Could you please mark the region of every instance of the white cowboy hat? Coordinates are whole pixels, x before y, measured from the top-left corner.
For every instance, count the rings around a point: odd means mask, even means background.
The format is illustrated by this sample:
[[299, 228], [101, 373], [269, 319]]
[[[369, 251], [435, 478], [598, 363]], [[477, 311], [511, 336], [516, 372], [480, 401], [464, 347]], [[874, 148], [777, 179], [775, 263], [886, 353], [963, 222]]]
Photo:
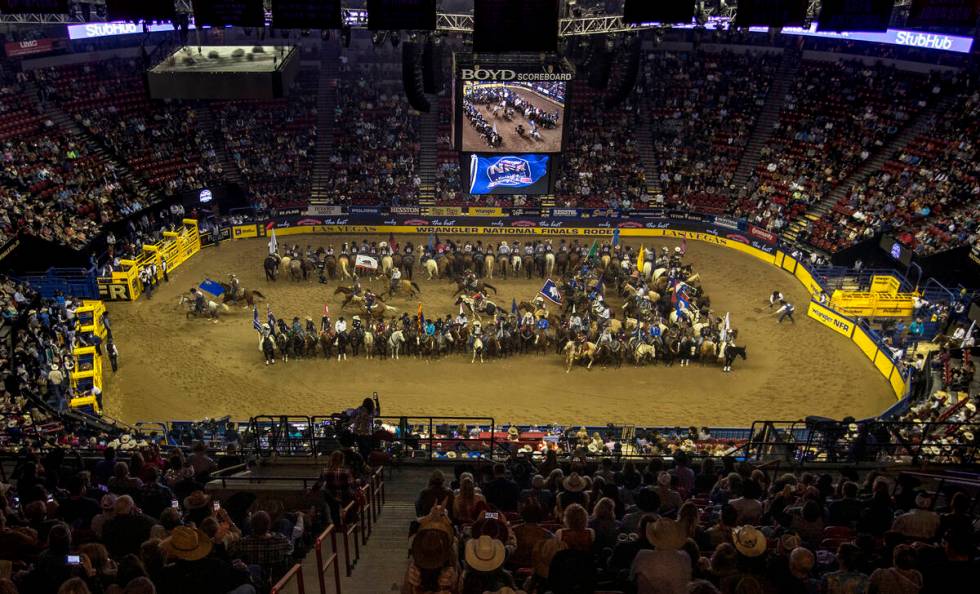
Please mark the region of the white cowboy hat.
[[477, 320], [475, 321], [473, 321], [473, 325], [476, 326], [482, 326], [481, 322]]
[[968, 402], [965, 406], [966, 409], [971, 412], [976, 412], [977, 408], [975, 403], [971, 402]]
[[755, 527], [750, 525], [738, 527], [733, 531], [734, 546], [738, 552], [747, 557], [757, 557], [765, 552], [767, 548], [767, 541], [765, 535]]
[[965, 431], [963, 434], [963, 439], [968, 442], [970, 442], [974, 440], [974, 434], [970, 431]]
[[681, 248], [679, 247], [675, 247], [674, 250], [676, 253], [680, 253], [681, 252]]

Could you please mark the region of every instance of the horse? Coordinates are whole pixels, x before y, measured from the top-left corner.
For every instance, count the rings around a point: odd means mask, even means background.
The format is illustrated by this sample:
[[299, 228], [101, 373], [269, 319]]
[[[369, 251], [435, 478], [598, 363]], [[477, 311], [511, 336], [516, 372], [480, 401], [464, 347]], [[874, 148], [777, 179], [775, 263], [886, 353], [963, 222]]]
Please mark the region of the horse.
[[233, 294], [231, 285], [220, 281], [219, 284], [224, 290], [222, 303], [226, 304], [230, 302], [237, 304], [240, 299], [244, 299], [246, 306], [253, 307], [258, 299], [266, 299], [262, 293], [256, 290], [250, 290], [242, 288], [240, 290], [241, 297]]
[[284, 267], [289, 273], [291, 280], [296, 281], [304, 280], [304, 270], [303, 261], [300, 259], [292, 259], [288, 261], [288, 267], [285, 263], [287, 259], [284, 257]]
[[487, 253], [484, 257], [483, 268], [485, 277], [493, 280], [493, 275], [495, 268], [495, 257], [493, 253]]
[[[496, 287], [479, 279], [476, 282], [476, 293], [486, 293], [487, 289], [492, 290], [495, 296], [498, 292]], [[455, 297], [457, 295], [468, 291], [465, 279], [460, 277], [453, 280], [457, 285], [457, 290], [451, 295]]]
[[528, 281], [532, 278], [534, 266], [534, 256], [527, 254], [523, 256], [522, 261], [521, 268], [525, 270]]
[[553, 275], [555, 268], [556, 260], [554, 252], [545, 252], [544, 269], [544, 276], [549, 277], [549, 278]]
[[517, 253], [514, 253], [511, 258], [511, 267], [516, 278], [520, 272], [523, 268], [523, 260], [521, 255]]
[[743, 360], [747, 360], [746, 347], [742, 346], [736, 346], [729, 344], [725, 351], [723, 372], [732, 372], [732, 364], [737, 357], [741, 357]]
[[569, 340], [563, 349], [566, 360], [566, 373], [569, 373], [573, 364], [577, 361], [587, 358], [589, 362], [586, 369], [591, 369], [592, 364], [594, 363], [596, 351], [596, 345], [591, 342], [587, 342], [579, 346], [575, 341]]
[[363, 337], [363, 344], [365, 352], [366, 358], [372, 359], [374, 355], [374, 334], [369, 331], [365, 331]]
[[555, 257], [556, 265], [556, 270], [558, 275], [563, 277], [568, 269], [569, 255], [567, 251], [559, 251]]
[[274, 282], [276, 281], [280, 263], [280, 257], [274, 254], [270, 254], [264, 259], [263, 267], [265, 272], [266, 280]]
[[422, 264], [428, 276], [428, 280], [432, 280], [434, 277], [439, 278], [439, 269], [437, 261], [433, 258], [429, 258]]
[[481, 338], [477, 336], [478, 337], [474, 337], [472, 348], [473, 355], [470, 363], [474, 363], [478, 355], [480, 360], [481, 364], [484, 363], [483, 356], [484, 346], [483, 342]]
[[508, 274], [508, 270], [510, 266], [510, 258], [506, 255], [501, 255], [498, 261], [497, 259], [498, 271], [502, 278], [506, 279]]
[[350, 271], [350, 259], [348, 255], [342, 254], [338, 259], [338, 263], [340, 271], [341, 279], [347, 279], [352, 278], [352, 275]]
[[347, 348], [349, 341], [349, 337], [346, 331], [337, 333], [334, 339], [334, 344], [337, 348], [337, 360], [340, 361], [343, 357], [343, 361], [347, 359]]
[[329, 359], [332, 355], [332, 347], [334, 343], [335, 335], [334, 330], [326, 330], [319, 333], [319, 342], [325, 358]]
[[[219, 304], [210, 300], [206, 300], [206, 310], [203, 315], [217, 323], [220, 310], [229, 311], [229, 307], [223, 303]], [[193, 307], [191, 299], [186, 294], [181, 294], [178, 306], [186, 304], [190, 304], [186, 312], [187, 319], [190, 319], [199, 315]]]
[[656, 358], [656, 351], [654, 346], [640, 342], [635, 348], [633, 352], [634, 361], [637, 366], [641, 365], [645, 361], [655, 362]]
[[324, 263], [324, 270], [326, 271], [328, 278], [332, 280], [336, 278], [337, 272], [337, 260], [335, 256], [331, 254], [325, 256]]
[[607, 359], [611, 363], [615, 362], [619, 368], [622, 364], [623, 344], [620, 340], [611, 340], [598, 345], [596, 354], [596, 358], [603, 360]]
[[703, 365], [717, 356], [717, 345], [711, 340], [706, 339], [701, 344], [699, 348], [699, 357]]
[[408, 280], [400, 280], [394, 289], [389, 289], [388, 293], [382, 293], [381, 296], [387, 295], [390, 296], [394, 296], [400, 292], [406, 292], [410, 298], [414, 298], [419, 294], [421, 294], [421, 289], [414, 281]]
[[351, 353], [353, 357], [357, 357], [358, 354], [363, 343], [365, 331], [361, 328], [352, 328], [348, 333], [348, 343], [351, 348]]
[[380, 275], [386, 277], [390, 277], [390, 273], [394, 266], [393, 256], [387, 254], [381, 257], [381, 268]]
[[455, 306], [466, 305], [470, 310], [471, 314], [480, 320], [479, 313], [484, 313], [493, 318], [499, 310], [498, 306], [492, 302], [486, 299], [483, 299], [479, 308], [477, 306], [474, 299], [465, 295], [460, 295], [454, 303]]
[[395, 359], [399, 359], [400, 350], [402, 345], [406, 342], [403, 331], [399, 329], [392, 332], [388, 339], [388, 347], [391, 358]]

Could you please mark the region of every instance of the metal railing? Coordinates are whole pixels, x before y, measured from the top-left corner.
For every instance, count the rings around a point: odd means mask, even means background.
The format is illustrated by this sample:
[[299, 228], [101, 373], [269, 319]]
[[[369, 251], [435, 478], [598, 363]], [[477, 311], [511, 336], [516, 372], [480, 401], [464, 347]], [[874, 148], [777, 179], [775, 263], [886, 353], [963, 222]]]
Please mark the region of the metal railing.
[[[327, 594], [327, 589], [325, 576], [328, 569], [333, 568], [334, 587], [335, 594], [341, 594], [342, 589], [341, 584], [341, 577], [339, 563], [338, 548], [336, 536], [335, 526], [330, 525], [316, 539], [314, 545], [316, 563], [320, 594]], [[331, 551], [329, 555], [324, 558], [323, 546], [328, 537], [331, 547]]]
[[298, 594], [305, 594], [305, 586], [303, 576], [303, 572], [301, 564], [297, 563], [270, 589], [270, 594], [278, 594], [284, 591], [291, 581], [296, 581], [297, 589]]

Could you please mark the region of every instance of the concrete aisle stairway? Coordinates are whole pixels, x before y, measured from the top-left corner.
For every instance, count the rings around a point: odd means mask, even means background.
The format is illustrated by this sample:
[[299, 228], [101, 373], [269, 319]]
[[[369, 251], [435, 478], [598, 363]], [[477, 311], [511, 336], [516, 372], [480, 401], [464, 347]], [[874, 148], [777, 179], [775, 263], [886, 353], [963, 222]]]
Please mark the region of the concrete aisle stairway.
[[312, 180], [312, 204], [325, 204], [328, 198], [329, 160], [334, 150], [334, 138], [333, 134], [334, 118], [337, 102], [339, 71], [338, 67], [340, 48], [336, 40], [324, 41], [321, 51], [321, 60], [317, 96], [317, 131], [316, 152]]
[[771, 137], [776, 124], [787, 93], [799, 67], [801, 59], [800, 52], [794, 48], [785, 48], [781, 63], [770, 86], [765, 103], [756, 121], [755, 126], [744, 151], [733, 179], [736, 188], [741, 188], [748, 180], [758, 163], [761, 151]]
[[799, 232], [805, 228], [809, 221], [816, 221], [826, 217], [840, 200], [845, 197], [851, 187], [861, 182], [878, 170], [888, 161], [897, 155], [917, 136], [932, 127], [936, 118], [949, 108], [952, 98], [947, 96], [927, 107], [921, 112], [887, 144], [873, 154], [820, 200], [812, 205], [803, 215], [790, 223], [782, 237], [789, 241], [795, 241]]
[[227, 144], [220, 128], [220, 120], [210, 102], [205, 102], [197, 109], [199, 125], [207, 131], [223, 171], [222, 175], [224, 179], [245, 188], [245, 181], [231, 154], [227, 148]]
[[420, 138], [421, 146], [418, 167], [418, 173], [422, 182], [419, 195], [419, 203], [423, 205], [431, 205], [435, 203], [434, 191], [438, 164], [437, 162], [438, 154], [437, 140], [438, 124], [440, 115], [438, 108], [440, 103], [437, 99], [433, 104], [433, 108], [427, 113], [420, 113]]
[[636, 145], [643, 165], [646, 182], [646, 193], [650, 196], [655, 196], [661, 193], [659, 163], [655, 155], [652, 126], [647, 109], [641, 109], [638, 116], [636, 130]]
[[[408, 466], [385, 471], [385, 485], [386, 501], [374, 526], [367, 544], [360, 547], [360, 557], [350, 577], [342, 577], [341, 584], [343, 594], [380, 594], [400, 591], [408, 562], [408, 533], [411, 522], [416, 519], [414, 503], [420, 491], [426, 486], [433, 469]], [[320, 594], [315, 555], [311, 552], [303, 562], [304, 589], [307, 594]], [[327, 570], [326, 589], [327, 594], [334, 594], [333, 570]], [[290, 583], [281, 594], [297, 594], [296, 583]], [[343, 572], [342, 548], [338, 541], [342, 576]], [[325, 554], [329, 552], [327, 545]]]

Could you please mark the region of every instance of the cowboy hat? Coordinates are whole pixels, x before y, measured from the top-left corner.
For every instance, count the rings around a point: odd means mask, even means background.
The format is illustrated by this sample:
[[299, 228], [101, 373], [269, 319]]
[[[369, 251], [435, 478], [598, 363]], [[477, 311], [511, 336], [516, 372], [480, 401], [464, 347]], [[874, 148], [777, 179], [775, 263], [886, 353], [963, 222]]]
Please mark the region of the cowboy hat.
[[671, 478], [670, 474], [665, 471], [661, 471], [657, 477], [657, 482], [659, 486], [669, 487], [671, 483]]
[[681, 548], [686, 541], [686, 537], [684, 527], [676, 521], [668, 518], [658, 518], [655, 522], [649, 523], [646, 528], [646, 538], [657, 550], [677, 550]]
[[977, 408], [975, 403], [971, 402], [967, 402], [965, 406], [966, 409], [971, 412], [976, 412]]
[[178, 526], [172, 531], [170, 536], [162, 541], [160, 545], [161, 550], [169, 557], [190, 561], [198, 560], [205, 557], [211, 552], [212, 544], [208, 537], [194, 528], [186, 526]]
[[419, 531], [415, 536], [412, 542], [411, 552], [415, 565], [424, 570], [432, 570], [440, 568], [449, 560], [451, 549], [451, 539], [442, 530], [429, 529]]
[[747, 557], [757, 557], [765, 552], [767, 548], [767, 543], [766, 538], [763, 533], [753, 526], [749, 525], [738, 527], [733, 531], [734, 546], [739, 553]]
[[590, 443], [587, 448], [590, 453], [596, 453], [598, 452], [598, 448], [595, 443]]
[[583, 491], [586, 487], [586, 482], [577, 472], [573, 472], [563, 480], [562, 485], [565, 491], [572, 492], [574, 493]]
[[514, 436], [518, 436], [519, 434], [519, 429], [515, 426], [511, 425], [508, 430], [508, 434]]
[[490, 572], [495, 570], [503, 564], [505, 557], [505, 551], [503, 543], [488, 536], [484, 535], [476, 539], [471, 539], [466, 543], [465, 552], [465, 559], [470, 568], [476, 571], [483, 572]]
[[963, 434], [963, 439], [968, 442], [972, 442], [974, 439], [974, 434], [970, 431], [965, 431]]
[[211, 497], [202, 491], [198, 490], [193, 492], [183, 500], [184, 509], [190, 510], [204, 508], [211, 501]]

